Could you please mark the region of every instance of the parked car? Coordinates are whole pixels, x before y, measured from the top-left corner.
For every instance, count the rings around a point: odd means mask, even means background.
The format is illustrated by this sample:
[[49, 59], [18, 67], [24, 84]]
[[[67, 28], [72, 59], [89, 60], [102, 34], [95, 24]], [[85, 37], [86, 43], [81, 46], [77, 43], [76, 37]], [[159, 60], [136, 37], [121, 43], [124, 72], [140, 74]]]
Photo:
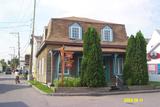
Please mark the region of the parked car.
[[5, 73], [6, 74], [11, 74], [12, 72], [10, 68], [6, 68]]

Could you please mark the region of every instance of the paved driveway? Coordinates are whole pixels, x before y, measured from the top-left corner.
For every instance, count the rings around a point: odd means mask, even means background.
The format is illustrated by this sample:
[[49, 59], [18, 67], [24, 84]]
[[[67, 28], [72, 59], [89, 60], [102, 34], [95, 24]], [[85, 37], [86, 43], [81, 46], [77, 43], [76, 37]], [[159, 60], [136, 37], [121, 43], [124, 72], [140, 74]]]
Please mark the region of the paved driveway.
[[[32, 88], [25, 84], [25, 81], [21, 81], [21, 84], [16, 85], [14, 82], [14, 80], [13, 75], [8, 75], [0, 74], [0, 107], [159, 107], [160, 105], [160, 93], [156, 93], [140, 94], [121, 95], [103, 96], [99, 97], [85, 96], [73, 96], [75, 97], [70, 96], [66, 97], [65, 95], [64, 97], [50, 96], [42, 95], [38, 92]], [[124, 103], [123, 100], [125, 98], [143, 98], [143, 102], [131, 103]]]

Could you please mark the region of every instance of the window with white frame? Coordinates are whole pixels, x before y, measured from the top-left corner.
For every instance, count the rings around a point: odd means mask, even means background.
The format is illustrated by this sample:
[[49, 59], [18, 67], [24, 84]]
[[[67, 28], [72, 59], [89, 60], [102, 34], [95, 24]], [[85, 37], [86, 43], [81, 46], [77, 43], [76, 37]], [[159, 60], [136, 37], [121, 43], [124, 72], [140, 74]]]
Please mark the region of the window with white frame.
[[[65, 67], [64, 74], [65, 75], [69, 75], [70, 73], [70, 69], [66, 68]], [[62, 71], [60, 67], [59, 74], [60, 75], [61, 75], [61, 71]]]
[[148, 68], [149, 74], [156, 74], [156, 64], [148, 64]]
[[101, 36], [102, 40], [103, 41], [113, 41], [113, 34], [112, 30], [109, 26], [105, 26], [102, 30], [101, 34], [102, 38]]
[[118, 64], [117, 62], [118, 66], [117, 69], [118, 67], [117, 71], [118, 75], [122, 75], [123, 69], [123, 58], [117, 58]]
[[69, 37], [72, 39], [82, 39], [82, 30], [81, 26], [77, 23], [72, 24], [69, 28]]

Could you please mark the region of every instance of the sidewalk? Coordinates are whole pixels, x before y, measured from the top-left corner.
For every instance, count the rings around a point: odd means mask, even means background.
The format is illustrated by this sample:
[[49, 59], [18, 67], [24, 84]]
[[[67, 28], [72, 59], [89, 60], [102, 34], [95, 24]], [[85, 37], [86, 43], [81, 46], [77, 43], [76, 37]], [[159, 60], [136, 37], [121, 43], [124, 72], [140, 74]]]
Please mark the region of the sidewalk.
[[88, 93], [90, 92], [86, 93], [53, 93], [52, 96], [100, 96], [111, 95], [115, 95], [128, 94], [132, 94], [147, 93], [151, 93], [160, 92], [160, 89], [154, 89], [150, 90], [143, 90], [129, 91], [112, 91], [108, 92], [94, 93]]
[[54, 96], [99, 96], [114, 95], [130, 94], [148, 93], [153, 93], [160, 92], [160, 88], [154, 89], [149, 88], [139, 89], [134, 87], [133, 86], [131, 90], [127, 91], [118, 91], [120, 90], [113, 91], [109, 91], [109, 87], [97, 88], [96, 87], [96, 91], [94, 88], [87, 88], [90, 89], [86, 91], [86, 89], [84, 92], [83, 88], [85, 89], [85, 87], [82, 87], [78, 88], [77, 86], [75, 90], [74, 88], [76, 87], [65, 87], [64, 89], [60, 87], [58, 89], [55, 93], [48, 94], [48, 93], [43, 92], [37, 88], [26, 81], [26, 85], [27, 84], [33, 88], [41, 94], [45, 95]]

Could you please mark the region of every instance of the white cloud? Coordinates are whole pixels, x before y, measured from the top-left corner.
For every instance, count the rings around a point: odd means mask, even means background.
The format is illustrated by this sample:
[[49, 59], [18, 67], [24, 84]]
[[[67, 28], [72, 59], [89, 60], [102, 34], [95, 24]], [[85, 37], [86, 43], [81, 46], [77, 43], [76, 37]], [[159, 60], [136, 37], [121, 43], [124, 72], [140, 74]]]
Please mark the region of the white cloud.
[[[128, 35], [132, 34], [138, 31], [139, 30], [141, 30], [145, 32], [146, 28], [153, 26], [153, 23], [151, 19], [152, 15], [153, 15], [152, 12], [154, 8], [153, 5], [152, 0], [46, 0], [41, 2], [41, 5], [45, 6], [47, 8], [49, 7], [53, 9], [53, 13], [55, 8], [66, 12], [55, 16], [54, 15], [50, 17], [55, 17], [78, 16], [91, 18], [95, 18], [101, 20], [118, 23], [122, 23], [125, 24], [127, 29]], [[148, 35], [148, 31], [146, 31], [147, 37]]]

